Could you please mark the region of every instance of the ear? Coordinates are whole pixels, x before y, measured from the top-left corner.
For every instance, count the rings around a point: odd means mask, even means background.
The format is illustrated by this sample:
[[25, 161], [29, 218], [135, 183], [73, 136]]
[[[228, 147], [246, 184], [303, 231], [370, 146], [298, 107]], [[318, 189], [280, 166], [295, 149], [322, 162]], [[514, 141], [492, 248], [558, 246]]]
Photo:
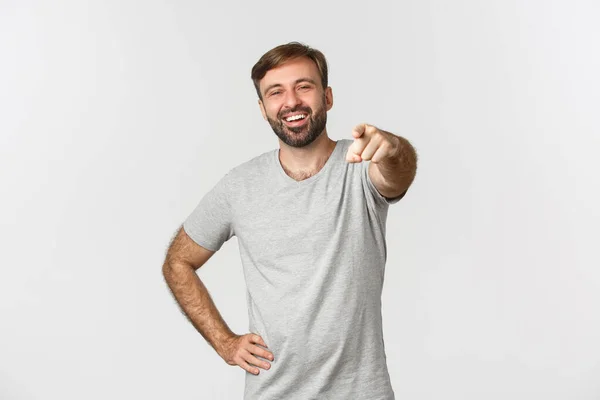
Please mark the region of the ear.
[[258, 102], [260, 110], [264, 120], [267, 121], [267, 117], [265, 107], [264, 109], [264, 105], [262, 101], [262, 100], [259, 99]]
[[333, 106], [333, 95], [332, 88], [329, 86], [328, 86], [325, 91], [326, 103], [326, 110], [329, 111]]

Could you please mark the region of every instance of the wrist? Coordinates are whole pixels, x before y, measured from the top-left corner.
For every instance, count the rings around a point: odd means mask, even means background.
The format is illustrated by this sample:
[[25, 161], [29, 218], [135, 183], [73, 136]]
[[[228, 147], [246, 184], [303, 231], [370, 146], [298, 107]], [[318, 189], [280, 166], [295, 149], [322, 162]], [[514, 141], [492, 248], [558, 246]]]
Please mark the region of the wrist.
[[229, 347], [229, 343], [239, 335], [234, 334], [233, 332], [229, 331], [229, 332], [225, 334], [219, 338], [213, 343], [213, 347], [218, 354], [222, 357], [226, 353], [226, 349]]

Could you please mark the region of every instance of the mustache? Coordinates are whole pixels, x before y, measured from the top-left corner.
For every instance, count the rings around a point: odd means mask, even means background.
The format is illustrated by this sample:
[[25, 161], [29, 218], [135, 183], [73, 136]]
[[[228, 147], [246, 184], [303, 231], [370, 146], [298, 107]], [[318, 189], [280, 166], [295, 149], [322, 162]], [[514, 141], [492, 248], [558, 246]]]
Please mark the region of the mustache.
[[309, 115], [312, 113], [312, 110], [308, 107], [299, 106], [292, 109], [288, 109], [284, 110], [279, 113], [278, 114], [278, 119], [282, 119], [284, 115], [295, 112], [303, 112]]

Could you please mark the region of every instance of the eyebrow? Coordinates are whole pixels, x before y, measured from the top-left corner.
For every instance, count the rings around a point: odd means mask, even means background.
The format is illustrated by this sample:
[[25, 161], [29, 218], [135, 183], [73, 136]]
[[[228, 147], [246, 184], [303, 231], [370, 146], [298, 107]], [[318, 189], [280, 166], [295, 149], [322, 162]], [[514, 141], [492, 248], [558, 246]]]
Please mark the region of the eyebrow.
[[[297, 84], [303, 82], [308, 82], [316, 86], [317, 85], [315, 81], [314, 80], [310, 78], [304, 77], [305, 78], [300, 78], [295, 81], [294, 84]], [[277, 84], [273, 84], [267, 87], [264, 92], [265, 94], [270, 90], [275, 87], [279, 87], [283, 85], [279, 83], [275, 83]]]

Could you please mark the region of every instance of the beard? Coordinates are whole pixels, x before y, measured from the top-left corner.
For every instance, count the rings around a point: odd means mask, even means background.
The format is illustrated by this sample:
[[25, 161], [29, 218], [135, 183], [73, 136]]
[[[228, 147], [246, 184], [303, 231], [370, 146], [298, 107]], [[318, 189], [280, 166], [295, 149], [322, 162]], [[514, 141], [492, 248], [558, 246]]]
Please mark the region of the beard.
[[[278, 114], [277, 121], [267, 116], [267, 120], [275, 133], [281, 141], [290, 146], [298, 148], [304, 147], [310, 144], [316, 140], [324, 130], [327, 122], [327, 113], [325, 109], [325, 96], [322, 103], [314, 114], [311, 108], [299, 106], [292, 109], [283, 111]], [[302, 112], [306, 114], [308, 120], [306, 124], [300, 127], [289, 127], [284, 124], [283, 119], [283, 115], [292, 112]]]

